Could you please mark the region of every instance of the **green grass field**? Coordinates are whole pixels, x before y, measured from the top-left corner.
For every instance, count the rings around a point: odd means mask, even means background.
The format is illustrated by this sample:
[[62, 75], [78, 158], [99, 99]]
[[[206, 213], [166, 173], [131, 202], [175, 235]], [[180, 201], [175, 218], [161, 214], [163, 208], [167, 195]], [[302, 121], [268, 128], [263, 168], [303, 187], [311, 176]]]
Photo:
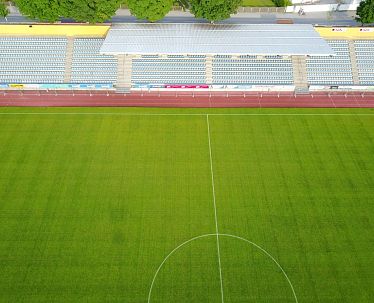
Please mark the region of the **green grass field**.
[[[185, 303], [294, 302], [374, 302], [374, 114], [374, 110], [264, 109], [181, 110], [173, 109], [57, 109], [7, 108], [0, 111], [0, 302], [65, 302], [142, 302]], [[243, 115], [216, 115], [235, 112]]]
[[269, 0], [243, 0], [242, 2], [242, 6], [245, 7], [274, 7], [275, 5], [273, 1]]

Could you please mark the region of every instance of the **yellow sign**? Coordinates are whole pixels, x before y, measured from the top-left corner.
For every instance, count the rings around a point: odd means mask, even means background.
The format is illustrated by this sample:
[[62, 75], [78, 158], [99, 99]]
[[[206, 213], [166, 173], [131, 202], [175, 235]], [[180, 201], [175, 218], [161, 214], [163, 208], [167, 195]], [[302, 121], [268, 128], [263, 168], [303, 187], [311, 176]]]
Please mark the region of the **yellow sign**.
[[9, 88], [15, 88], [20, 89], [24, 88], [24, 84], [9, 84]]

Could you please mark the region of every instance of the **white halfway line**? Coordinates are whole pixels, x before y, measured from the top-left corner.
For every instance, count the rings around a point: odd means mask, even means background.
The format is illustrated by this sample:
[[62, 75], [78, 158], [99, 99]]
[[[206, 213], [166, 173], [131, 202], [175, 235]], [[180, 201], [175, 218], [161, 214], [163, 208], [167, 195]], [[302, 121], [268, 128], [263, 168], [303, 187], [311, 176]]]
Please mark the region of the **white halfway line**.
[[222, 276], [221, 259], [220, 253], [219, 232], [218, 226], [217, 211], [216, 205], [215, 186], [214, 179], [213, 166], [212, 157], [211, 140], [210, 131], [209, 116], [207, 113], [206, 118], [207, 125], [208, 139], [209, 146], [210, 166], [211, 175], [212, 189], [213, 199], [214, 209], [215, 221], [216, 233], [217, 253], [218, 257], [219, 273], [220, 279], [221, 295], [221, 299], [222, 303], [224, 303], [223, 278], [222, 280]]

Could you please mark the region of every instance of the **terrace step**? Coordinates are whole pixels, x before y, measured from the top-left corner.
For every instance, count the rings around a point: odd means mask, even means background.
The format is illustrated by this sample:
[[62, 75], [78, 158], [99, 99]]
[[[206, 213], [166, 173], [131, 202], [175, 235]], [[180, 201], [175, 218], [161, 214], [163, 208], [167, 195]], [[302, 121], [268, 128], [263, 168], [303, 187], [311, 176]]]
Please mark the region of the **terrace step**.
[[207, 55], [206, 58], [205, 66], [206, 70], [206, 83], [208, 84], [212, 84], [213, 82], [213, 56]]
[[353, 82], [354, 85], [359, 85], [359, 77], [357, 65], [356, 51], [355, 50], [354, 41], [349, 39], [348, 44], [350, 56], [351, 65]]
[[293, 76], [294, 83], [296, 87], [305, 88], [309, 87], [308, 86], [307, 73], [306, 60], [305, 56], [292, 56]]
[[69, 83], [71, 82], [72, 72], [72, 65], [74, 49], [74, 37], [68, 37], [67, 40], [66, 50], [65, 63], [64, 83]]
[[133, 56], [131, 55], [119, 55], [118, 58], [118, 62], [117, 81], [117, 85], [115, 85], [119, 88], [124, 88], [129, 89], [131, 86], [132, 63]]

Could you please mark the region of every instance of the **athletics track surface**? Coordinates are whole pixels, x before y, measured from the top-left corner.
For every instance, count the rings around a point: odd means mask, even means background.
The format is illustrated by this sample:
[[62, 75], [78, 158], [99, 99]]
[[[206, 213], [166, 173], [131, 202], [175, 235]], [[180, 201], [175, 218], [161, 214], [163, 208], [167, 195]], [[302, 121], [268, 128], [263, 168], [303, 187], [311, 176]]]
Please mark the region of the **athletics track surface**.
[[151, 92], [132, 92], [128, 94], [118, 94], [112, 91], [107, 92], [103, 91], [97, 92], [87, 91], [4, 91], [0, 93], [0, 106], [32, 106], [49, 107], [53, 106], [60, 107], [98, 107], [100, 106], [107, 107], [119, 106], [128, 107], [202, 107], [206, 108], [213, 107], [220, 107], [291, 108], [374, 108], [374, 92], [330, 92], [316, 93], [297, 95], [290, 93], [270, 93], [252, 92], [248, 93], [242, 92], [193, 92], [189, 91]]

